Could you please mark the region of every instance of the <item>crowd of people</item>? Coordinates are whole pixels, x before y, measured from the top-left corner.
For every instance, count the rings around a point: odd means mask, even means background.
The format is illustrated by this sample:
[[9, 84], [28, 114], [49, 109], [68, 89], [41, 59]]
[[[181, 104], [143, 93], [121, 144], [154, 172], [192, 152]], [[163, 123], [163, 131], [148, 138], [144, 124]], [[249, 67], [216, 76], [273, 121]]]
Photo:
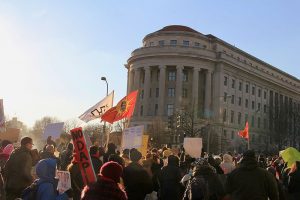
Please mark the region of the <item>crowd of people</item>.
[[[230, 152], [218, 155], [212, 155], [202, 152], [201, 158], [192, 158], [182, 150], [174, 151], [165, 147], [160, 149], [155, 148], [149, 149], [146, 155], [142, 155], [137, 149], [124, 149], [121, 153], [113, 143], [108, 144], [106, 149], [102, 147], [92, 146], [89, 149], [92, 164], [97, 178], [96, 182], [85, 185], [82, 178], [77, 158], [72, 143], [68, 143], [65, 147], [60, 149], [58, 158], [55, 154], [57, 147], [50, 137], [41, 152], [33, 151], [33, 140], [29, 137], [23, 137], [21, 141], [21, 146], [16, 148], [8, 141], [2, 141], [0, 152], [0, 166], [1, 170], [0, 185], [1, 200], [29, 199], [44, 200], [62, 200], [71, 198], [78, 200], [187, 200], [300, 200], [300, 162], [295, 162], [290, 168], [279, 155], [271, 156], [257, 155], [251, 149], [241, 154], [234, 154]], [[57, 190], [56, 169], [70, 172], [71, 178], [71, 188], [60, 195]]]

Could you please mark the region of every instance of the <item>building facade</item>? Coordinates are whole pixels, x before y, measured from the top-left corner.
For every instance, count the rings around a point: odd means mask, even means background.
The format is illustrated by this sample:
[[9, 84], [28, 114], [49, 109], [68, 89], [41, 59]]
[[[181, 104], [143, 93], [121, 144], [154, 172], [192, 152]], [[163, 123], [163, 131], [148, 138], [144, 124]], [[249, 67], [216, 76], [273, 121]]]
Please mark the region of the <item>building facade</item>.
[[[147, 35], [143, 40], [143, 46], [133, 51], [125, 66], [128, 70], [128, 81], [127, 86], [128, 92], [139, 89], [139, 95], [131, 125], [144, 125], [149, 134], [168, 134], [168, 121], [170, 117], [187, 111], [192, 116], [194, 128], [200, 130], [197, 135], [204, 138], [204, 145], [209, 151], [218, 152], [229, 150], [236, 150], [244, 146], [244, 142], [237, 136], [237, 132], [243, 129], [247, 120], [249, 122], [251, 147], [263, 151], [291, 145], [299, 147], [299, 131], [298, 122], [300, 118], [298, 114], [300, 110], [300, 80], [272, 66], [210, 34], [206, 35], [184, 26], [172, 25]], [[184, 130], [179, 127], [171, 131], [168, 138], [172, 143], [181, 141]], [[155, 130], [157, 123], [162, 128]]]

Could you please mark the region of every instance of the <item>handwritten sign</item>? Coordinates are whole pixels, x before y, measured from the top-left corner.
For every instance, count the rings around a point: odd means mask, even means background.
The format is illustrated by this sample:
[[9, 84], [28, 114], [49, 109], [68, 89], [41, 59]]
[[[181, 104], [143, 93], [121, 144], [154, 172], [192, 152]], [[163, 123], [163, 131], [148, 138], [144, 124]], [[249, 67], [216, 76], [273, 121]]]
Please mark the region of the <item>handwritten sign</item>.
[[137, 126], [133, 127], [127, 128], [124, 130], [122, 141], [122, 147], [123, 149], [127, 149], [136, 148], [137, 149], [142, 147], [143, 137], [144, 126]]
[[67, 171], [61, 171], [57, 170], [56, 175], [56, 176], [59, 180], [58, 184], [57, 189], [59, 192], [61, 194], [70, 189], [71, 187], [71, 180], [70, 173]]

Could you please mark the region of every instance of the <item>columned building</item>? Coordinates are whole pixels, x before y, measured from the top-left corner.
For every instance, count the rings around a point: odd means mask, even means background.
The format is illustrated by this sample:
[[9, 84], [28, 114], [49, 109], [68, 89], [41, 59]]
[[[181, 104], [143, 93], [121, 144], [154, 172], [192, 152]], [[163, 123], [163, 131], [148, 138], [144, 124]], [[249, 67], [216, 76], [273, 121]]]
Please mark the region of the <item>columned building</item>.
[[[139, 89], [139, 95], [131, 125], [139, 125], [143, 124], [150, 135], [155, 133], [154, 127], [158, 122], [166, 131], [160, 130], [160, 134], [167, 134], [168, 117], [189, 111], [194, 117], [195, 129], [202, 130], [196, 133], [204, 139], [204, 144], [209, 140], [212, 145], [211, 151], [218, 152], [229, 150], [237, 150], [244, 145], [243, 141], [237, 137], [237, 132], [243, 129], [247, 120], [249, 122], [251, 142], [251, 147], [261, 151], [288, 145], [298, 146], [300, 128], [297, 123], [300, 119], [298, 115], [300, 108], [300, 80], [272, 66], [210, 34], [205, 35], [188, 27], [173, 25], [149, 34], [143, 40], [143, 46], [133, 51], [125, 66], [128, 70], [127, 93]], [[173, 135], [170, 140], [174, 141]]]

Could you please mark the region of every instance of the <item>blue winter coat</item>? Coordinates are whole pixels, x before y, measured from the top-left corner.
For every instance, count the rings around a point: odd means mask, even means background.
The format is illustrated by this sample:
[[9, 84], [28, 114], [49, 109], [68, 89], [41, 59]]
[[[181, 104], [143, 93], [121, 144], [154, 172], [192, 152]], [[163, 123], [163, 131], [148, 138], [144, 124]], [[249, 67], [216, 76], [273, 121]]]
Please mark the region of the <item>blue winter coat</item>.
[[40, 178], [36, 180], [37, 185], [38, 183], [38, 188], [36, 198], [36, 200], [68, 200], [68, 196], [64, 193], [60, 195], [58, 194], [57, 189], [58, 180], [56, 178], [55, 180], [56, 172], [56, 160], [51, 158], [47, 159], [40, 160], [36, 167], [36, 174]]

